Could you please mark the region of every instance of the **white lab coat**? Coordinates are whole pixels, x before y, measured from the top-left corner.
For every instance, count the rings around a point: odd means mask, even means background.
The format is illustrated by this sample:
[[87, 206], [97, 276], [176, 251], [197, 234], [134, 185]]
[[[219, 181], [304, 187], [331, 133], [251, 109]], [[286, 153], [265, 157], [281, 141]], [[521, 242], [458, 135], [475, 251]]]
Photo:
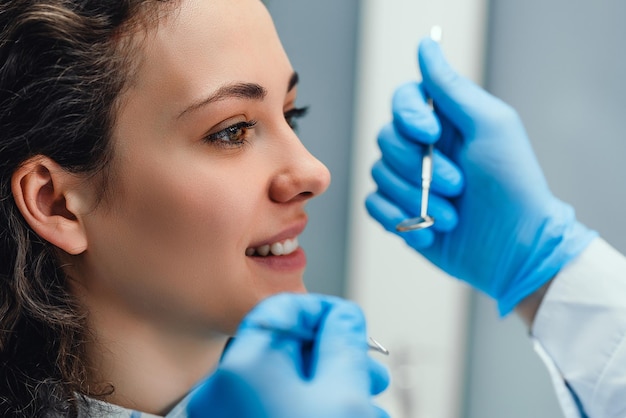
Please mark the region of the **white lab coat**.
[[596, 238], [584, 252], [561, 271], [549, 288], [536, 316], [531, 332], [537, 352], [549, 369], [564, 414], [568, 418], [626, 418], [626, 258], [600, 238]]

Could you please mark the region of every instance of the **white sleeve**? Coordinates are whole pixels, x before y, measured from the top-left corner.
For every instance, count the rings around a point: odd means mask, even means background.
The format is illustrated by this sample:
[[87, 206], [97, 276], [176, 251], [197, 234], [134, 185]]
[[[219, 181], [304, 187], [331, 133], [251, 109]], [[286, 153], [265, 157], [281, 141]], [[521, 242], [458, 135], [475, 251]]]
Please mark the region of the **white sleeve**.
[[536, 351], [544, 361], [551, 375], [563, 410], [567, 418], [626, 418], [626, 258], [601, 239], [597, 237], [585, 251], [562, 270], [550, 286], [534, 321], [532, 331]]

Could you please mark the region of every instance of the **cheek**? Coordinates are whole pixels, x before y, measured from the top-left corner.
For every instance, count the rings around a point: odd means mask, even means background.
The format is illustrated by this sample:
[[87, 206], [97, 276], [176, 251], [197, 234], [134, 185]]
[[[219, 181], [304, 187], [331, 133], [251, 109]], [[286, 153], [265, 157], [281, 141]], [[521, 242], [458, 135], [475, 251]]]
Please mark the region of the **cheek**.
[[223, 250], [232, 249], [232, 245], [241, 245], [247, 230], [244, 224], [250, 220], [255, 208], [259, 203], [259, 189], [242, 192], [242, 185], [230, 179], [224, 179], [214, 176], [208, 182], [200, 178], [189, 179], [184, 178], [177, 182], [172, 182], [172, 178], [158, 185], [156, 190], [147, 190], [137, 193], [138, 199], [133, 212], [129, 217], [136, 226], [140, 234], [148, 238], [165, 239], [175, 248], [188, 249], [205, 247], [220, 248], [220, 243], [224, 244]]
[[158, 177], [147, 170], [136, 170], [123, 185], [119, 198], [104, 216], [98, 216], [90, 248], [100, 281], [95, 288], [126, 305], [137, 304], [138, 299], [151, 316], [158, 310], [163, 315], [183, 315], [207, 318], [220, 318], [220, 327], [232, 328], [259, 297], [254, 276], [249, 272], [245, 252], [255, 228], [269, 214], [264, 178], [258, 170], [256, 177], [249, 174], [255, 170], [249, 165], [245, 171], [212, 169], [201, 166], [193, 170], [193, 164], [186, 163], [160, 171]]
[[137, 166], [136, 171], [123, 186], [119, 218], [126, 219], [129, 227], [127, 231], [129, 235], [135, 235], [136, 239], [166, 243], [174, 251], [181, 251], [183, 256], [189, 252], [205, 251], [211, 248], [215, 251], [232, 251], [235, 246], [245, 246], [247, 235], [250, 231], [247, 224], [254, 221], [255, 215], [266, 199], [263, 175], [249, 165], [238, 170], [239, 165], [210, 163], [199, 161], [195, 163], [189, 158], [182, 158], [178, 164], [170, 159], [166, 168], [159, 169], [157, 173]]

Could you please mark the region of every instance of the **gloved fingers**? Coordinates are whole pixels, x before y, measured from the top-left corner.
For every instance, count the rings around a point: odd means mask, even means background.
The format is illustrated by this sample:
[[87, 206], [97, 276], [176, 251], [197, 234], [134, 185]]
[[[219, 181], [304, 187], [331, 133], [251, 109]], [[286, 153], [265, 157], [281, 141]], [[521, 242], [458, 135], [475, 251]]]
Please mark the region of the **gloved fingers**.
[[366, 199], [366, 208], [371, 216], [376, 220], [387, 230], [401, 236], [410, 246], [418, 250], [426, 248], [433, 244], [435, 237], [434, 232], [432, 228], [398, 233], [395, 225], [413, 216], [409, 215], [381, 194], [376, 192], [369, 195]]
[[231, 372], [235, 375], [240, 375], [245, 378], [266, 380], [270, 378], [276, 380], [284, 379], [288, 381], [300, 378], [303, 374], [304, 363], [302, 353], [302, 340], [281, 332], [277, 332], [264, 328], [256, 328], [251, 325], [239, 331], [225, 352], [219, 366], [219, 370], [226, 372]]
[[389, 385], [390, 381], [390, 377], [388, 369], [381, 363], [373, 358], [369, 356], [369, 363], [370, 387], [370, 394], [375, 396], [383, 392]]
[[[421, 185], [421, 176], [422, 160], [425, 150], [425, 146], [409, 141], [396, 129], [395, 125], [390, 123], [379, 132], [378, 143], [385, 161], [397, 172], [402, 174], [415, 185]], [[433, 155], [433, 173], [431, 185], [431, 190], [436, 193], [448, 197], [457, 196], [462, 191], [464, 184], [464, 178], [461, 171], [449, 158], [442, 154], [439, 150], [435, 149]]]
[[329, 305], [339, 298], [308, 294], [295, 294], [283, 293], [268, 297], [256, 305], [244, 318], [239, 328], [240, 331], [250, 328], [273, 328], [285, 330], [292, 330], [296, 333], [305, 331], [314, 332], [325, 315]]
[[[378, 192], [403, 210], [410, 217], [420, 216], [421, 206], [422, 189], [408, 182], [399, 176], [392, 170], [388, 166], [385, 162], [379, 160], [372, 168], [372, 176], [378, 187]], [[454, 229], [458, 223], [458, 218], [456, 210], [452, 204], [446, 199], [439, 196], [432, 191], [429, 195], [428, 214], [435, 218], [435, 223], [432, 227], [433, 230], [440, 232], [448, 232]]]
[[435, 102], [437, 110], [446, 114], [451, 121], [462, 132], [464, 137], [471, 137], [478, 125], [483, 125], [491, 120], [496, 121], [501, 117], [493, 114], [509, 108], [506, 104], [488, 93], [470, 80], [458, 74], [448, 63], [444, 57], [439, 44], [431, 39], [424, 39], [420, 44], [418, 52], [418, 60], [423, 79], [424, 88]]
[[242, 364], [258, 364], [260, 358], [267, 362], [273, 361], [282, 366], [287, 370], [297, 371], [302, 375], [306, 374], [308, 359], [303, 358], [303, 346], [312, 343], [316, 338], [317, 329], [328, 308], [337, 298], [314, 295], [292, 294], [280, 294], [269, 297], [261, 302], [245, 317], [240, 326], [235, 339], [225, 354], [222, 363], [226, 365], [235, 362]]
[[439, 122], [432, 109], [424, 90], [420, 84], [416, 82], [407, 82], [395, 90], [392, 102], [392, 107], [393, 121], [398, 130], [404, 135], [416, 141], [426, 144], [431, 144], [437, 141], [441, 132], [441, 127]]
[[[365, 318], [360, 308], [354, 303], [347, 301], [343, 301], [333, 305], [327, 312], [326, 316], [320, 324], [319, 335], [314, 356], [315, 362], [312, 368], [315, 379], [320, 380], [329, 379], [340, 387], [344, 384], [353, 386], [359, 383], [366, 394], [371, 388], [370, 374], [371, 370], [368, 350]], [[378, 385], [385, 377], [379, 377]], [[381, 372], [377, 368], [375, 372]], [[342, 384], [341, 380], [346, 380]]]

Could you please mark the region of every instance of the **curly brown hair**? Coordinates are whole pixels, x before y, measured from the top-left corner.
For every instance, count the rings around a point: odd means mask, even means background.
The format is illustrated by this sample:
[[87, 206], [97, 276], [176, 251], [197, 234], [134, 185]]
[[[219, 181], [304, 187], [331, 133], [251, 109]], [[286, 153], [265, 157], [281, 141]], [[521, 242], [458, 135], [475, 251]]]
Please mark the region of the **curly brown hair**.
[[89, 174], [101, 180], [103, 196], [107, 182], [107, 164], [111, 157], [110, 136], [115, 119], [117, 99], [128, 84], [137, 65], [130, 34], [153, 20], [147, 20], [164, 0], [3, 0], [0, 4], [0, 416], [77, 416], [83, 405], [85, 396], [103, 395], [103, 389], [89, 385], [87, 368], [84, 362], [84, 344], [89, 335], [84, 314], [68, 290], [66, 277], [59, 262], [58, 249], [36, 235], [21, 215], [12, 197], [11, 178], [16, 169], [29, 158], [39, 155], [48, 156], [69, 172]]

